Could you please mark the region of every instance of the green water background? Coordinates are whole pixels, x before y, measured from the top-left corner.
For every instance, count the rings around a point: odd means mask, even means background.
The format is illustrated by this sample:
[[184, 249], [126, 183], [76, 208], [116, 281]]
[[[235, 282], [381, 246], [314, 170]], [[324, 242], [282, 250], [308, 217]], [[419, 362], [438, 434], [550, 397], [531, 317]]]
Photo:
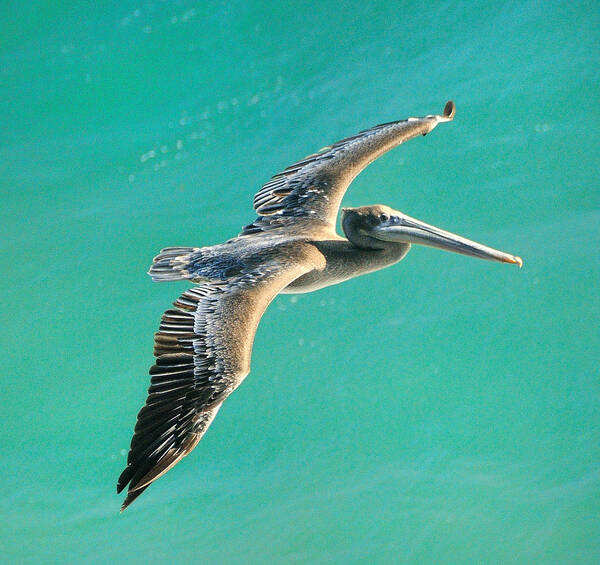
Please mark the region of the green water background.
[[[316, 563], [600, 563], [600, 388], [598, 357], [600, 199], [598, 190], [599, 10], [597, 2], [197, 2], [3, 2], [0, 7], [0, 167], [2, 258], [0, 549], [4, 563]], [[399, 266], [309, 295], [278, 297], [266, 313], [257, 333], [251, 375], [227, 402], [196, 451], [154, 485], [122, 516], [114, 489], [148, 383], [153, 334], [161, 314], [185, 284], [154, 285], [144, 273], [157, 250], [168, 245], [208, 245], [232, 236], [253, 219], [251, 195], [273, 174], [309, 152], [377, 123], [441, 111], [447, 98], [458, 104], [455, 121], [384, 156], [355, 180], [344, 201], [347, 206], [381, 203], [525, 258], [523, 270], [423, 248], [414, 249]]]

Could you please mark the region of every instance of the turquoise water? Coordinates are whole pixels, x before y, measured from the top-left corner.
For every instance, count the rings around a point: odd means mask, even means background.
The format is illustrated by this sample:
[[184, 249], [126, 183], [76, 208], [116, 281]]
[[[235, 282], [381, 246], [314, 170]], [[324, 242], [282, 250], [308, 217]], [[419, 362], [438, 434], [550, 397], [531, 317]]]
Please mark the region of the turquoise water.
[[[598, 188], [598, 6], [594, 3], [408, 3], [386, 2], [202, 3], [200, 2], [40, 2], [0, 7], [0, 160], [2, 279], [2, 470], [0, 482], [0, 550], [6, 563], [387, 563], [598, 563], [600, 559], [600, 388], [598, 356], [600, 198]], [[254, 218], [250, 198], [273, 173], [328, 143], [384, 121], [441, 111], [447, 98], [457, 102], [456, 120], [382, 157], [357, 179], [345, 197], [346, 206], [385, 203], [408, 214], [523, 257], [523, 270], [419, 247], [393, 268], [309, 295], [278, 297], [265, 314], [256, 338], [251, 375], [226, 403], [199, 447], [120, 516], [115, 484], [124, 463], [137, 411], [145, 398], [153, 337], [161, 313], [186, 285], [152, 283], [144, 273], [157, 249], [169, 245], [208, 245], [232, 236]]]

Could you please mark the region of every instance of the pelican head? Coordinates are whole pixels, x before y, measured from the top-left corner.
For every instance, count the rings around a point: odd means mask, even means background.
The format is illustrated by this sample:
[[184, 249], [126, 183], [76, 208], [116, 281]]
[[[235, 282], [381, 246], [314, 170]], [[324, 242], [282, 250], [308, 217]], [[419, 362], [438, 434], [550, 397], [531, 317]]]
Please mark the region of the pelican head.
[[428, 224], [384, 205], [375, 205], [356, 208], [343, 208], [342, 213], [342, 229], [350, 241], [359, 248], [368, 249], [386, 249], [392, 244], [400, 244], [402, 257], [408, 252], [411, 244], [420, 244], [487, 260], [516, 264], [522, 266], [521, 258], [489, 247]]

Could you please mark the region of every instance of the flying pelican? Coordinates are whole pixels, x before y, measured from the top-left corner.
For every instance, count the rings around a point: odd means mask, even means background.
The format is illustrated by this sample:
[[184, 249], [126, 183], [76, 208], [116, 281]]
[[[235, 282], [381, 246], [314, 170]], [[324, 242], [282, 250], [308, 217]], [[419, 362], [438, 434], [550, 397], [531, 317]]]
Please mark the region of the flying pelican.
[[449, 100], [441, 114], [382, 124], [328, 146], [290, 166], [275, 176], [258, 191], [253, 202], [258, 218], [233, 239], [211, 247], [168, 247], [155, 257], [148, 273], [154, 281], [190, 280], [198, 285], [185, 291], [164, 314], [154, 342], [155, 364], [150, 368], [151, 382], [146, 402], [138, 414], [126, 466], [118, 480], [117, 493], [129, 485], [121, 511], [129, 505], [154, 481], [173, 467], [198, 444], [226, 398], [238, 387], [250, 371], [251, 352], [257, 326], [267, 306], [279, 294], [309, 292], [393, 265], [405, 257], [413, 242], [483, 259], [522, 265], [521, 258], [491, 248], [427, 224], [383, 205], [343, 208], [341, 222], [346, 238], [340, 237], [335, 230], [337, 214], [343, 195], [352, 181], [366, 166], [386, 152], [411, 138], [429, 133], [440, 123], [451, 121], [455, 114], [455, 104]]

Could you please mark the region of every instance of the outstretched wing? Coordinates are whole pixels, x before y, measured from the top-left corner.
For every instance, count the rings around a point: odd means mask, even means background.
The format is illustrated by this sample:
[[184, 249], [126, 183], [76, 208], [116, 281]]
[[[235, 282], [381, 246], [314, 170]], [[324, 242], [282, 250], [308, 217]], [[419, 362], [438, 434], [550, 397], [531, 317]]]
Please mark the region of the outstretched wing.
[[150, 370], [151, 382], [146, 403], [138, 415], [126, 466], [118, 480], [117, 493], [129, 485], [127, 496], [122, 506], [122, 511], [155, 480], [171, 468], [194, 448], [209, 426], [224, 400], [241, 382], [250, 370], [251, 351], [257, 326], [265, 309], [278, 292], [299, 276], [321, 265], [322, 257], [312, 246], [298, 246], [283, 255], [286, 261], [279, 260], [275, 254], [258, 268], [250, 269], [236, 278], [195, 287], [184, 292], [171, 309], [164, 313], [159, 330], [155, 335], [154, 353], [157, 361]]
[[454, 102], [448, 101], [442, 115], [433, 115], [382, 124], [340, 141], [319, 151], [290, 166], [275, 176], [260, 189], [253, 199], [254, 207], [259, 216], [254, 222], [243, 229], [241, 236], [286, 225], [292, 219], [296, 224], [304, 218], [312, 222], [319, 221], [334, 228], [342, 197], [353, 179], [370, 163], [386, 152], [411, 138], [429, 133], [438, 123], [452, 120], [455, 113]]

